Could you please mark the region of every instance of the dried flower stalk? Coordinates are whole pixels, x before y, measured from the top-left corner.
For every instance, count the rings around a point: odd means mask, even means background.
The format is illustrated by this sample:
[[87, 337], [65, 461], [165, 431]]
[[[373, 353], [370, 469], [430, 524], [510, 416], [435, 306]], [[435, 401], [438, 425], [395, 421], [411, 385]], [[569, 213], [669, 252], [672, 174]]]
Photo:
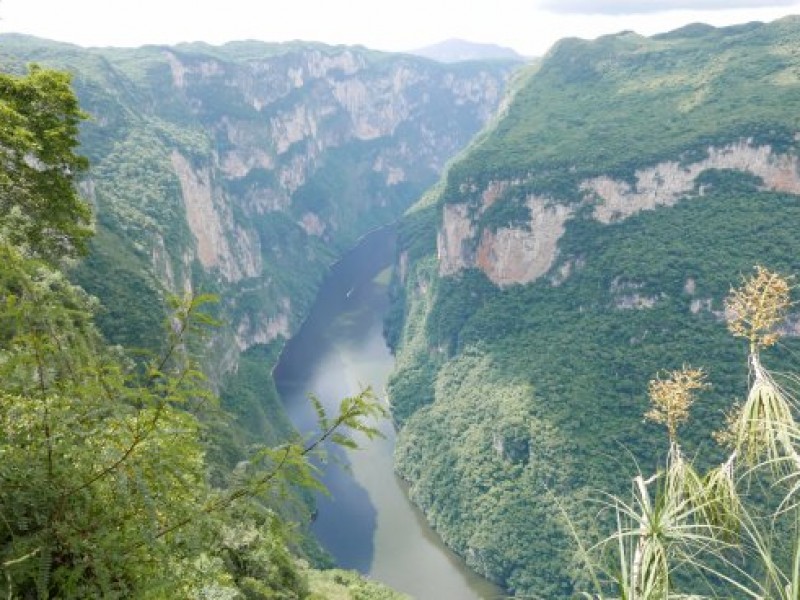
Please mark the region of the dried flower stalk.
[[648, 390], [652, 405], [652, 409], [645, 414], [646, 418], [657, 423], [666, 424], [670, 440], [674, 442], [677, 436], [677, 427], [688, 419], [689, 409], [694, 401], [694, 391], [709, 387], [709, 384], [705, 383], [706, 373], [702, 370], [685, 366], [680, 370], [669, 372], [665, 378], [659, 376], [649, 382]]
[[790, 295], [791, 287], [787, 279], [760, 266], [755, 266], [756, 274], [744, 280], [742, 286], [732, 291], [726, 300], [726, 311], [729, 329], [734, 336], [747, 338], [750, 343], [750, 352], [752, 353], [775, 344], [780, 336], [776, 328], [785, 318], [791, 303]]

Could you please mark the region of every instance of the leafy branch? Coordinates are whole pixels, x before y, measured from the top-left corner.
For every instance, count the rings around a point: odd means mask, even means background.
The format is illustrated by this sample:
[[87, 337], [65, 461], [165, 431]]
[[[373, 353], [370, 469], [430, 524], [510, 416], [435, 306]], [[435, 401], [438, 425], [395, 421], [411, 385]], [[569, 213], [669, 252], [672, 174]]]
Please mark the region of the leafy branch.
[[303, 487], [320, 488], [321, 484], [314, 478], [314, 467], [306, 460], [318, 450], [323, 443], [330, 440], [339, 445], [349, 448], [357, 448], [357, 443], [342, 431], [355, 431], [361, 433], [370, 439], [381, 436], [380, 431], [367, 423], [367, 419], [386, 418], [386, 409], [376, 400], [373, 390], [368, 387], [356, 395], [344, 398], [341, 402], [338, 413], [333, 419], [329, 419], [323, 406], [315, 396], [311, 398], [319, 418], [320, 431], [311, 441], [304, 445], [292, 443], [275, 448], [265, 448], [252, 459], [252, 464], [266, 459], [272, 462], [272, 468], [259, 474], [249, 482], [227, 491], [220, 497], [212, 500], [202, 507], [198, 513], [187, 517], [158, 531], [155, 537], [160, 538], [189, 524], [201, 514], [209, 514], [225, 509], [241, 498], [258, 496], [278, 478], [283, 478], [289, 483]]

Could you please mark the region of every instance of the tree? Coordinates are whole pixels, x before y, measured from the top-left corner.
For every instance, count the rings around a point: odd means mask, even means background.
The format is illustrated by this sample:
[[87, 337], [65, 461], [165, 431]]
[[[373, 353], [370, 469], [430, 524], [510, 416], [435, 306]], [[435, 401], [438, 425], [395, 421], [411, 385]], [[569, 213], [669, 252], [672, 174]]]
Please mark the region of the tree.
[[0, 216], [0, 236], [13, 245], [23, 248], [31, 255], [53, 261], [65, 256], [85, 255], [92, 232], [91, 209], [80, 197], [74, 187], [75, 180], [88, 166], [86, 159], [76, 153], [78, 127], [85, 114], [80, 111], [77, 100], [71, 88], [69, 74], [32, 66], [27, 76], [21, 77], [0, 73]]
[[[27, 77], [0, 76], [0, 203], [4, 216], [0, 230], [0, 564], [8, 598], [180, 598], [207, 595], [236, 599], [256, 588], [261, 597], [303, 598], [308, 592], [286, 548], [285, 537], [263, 500], [269, 492], [283, 485], [319, 486], [309, 459], [325, 440], [351, 445], [344, 428], [374, 436], [378, 432], [364, 420], [384, 413], [368, 390], [342, 402], [341, 413], [330, 419], [320, 410], [321, 432], [312, 440], [292, 439], [277, 448], [258, 448], [227, 490], [210, 486], [203, 444], [203, 413], [217, 404], [191, 352], [190, 338], [199, 335], [214, 322], [202, 309], [211, 298], [203, 295], [174, 300], [163, 353], [139, 364], [128, 359], [122, 348], [108, 347], [92, 322], [97, 303], [58, 269], [60, 257], [84, 254], [91, 231], [91, 213], [74, 189], [75, 175], [86, 168], [86, 161], [75, 153], [80, 112], [65, 74], [33, 68]], [[238, 529], [226, 514], [231, 508], [248, 516]]]

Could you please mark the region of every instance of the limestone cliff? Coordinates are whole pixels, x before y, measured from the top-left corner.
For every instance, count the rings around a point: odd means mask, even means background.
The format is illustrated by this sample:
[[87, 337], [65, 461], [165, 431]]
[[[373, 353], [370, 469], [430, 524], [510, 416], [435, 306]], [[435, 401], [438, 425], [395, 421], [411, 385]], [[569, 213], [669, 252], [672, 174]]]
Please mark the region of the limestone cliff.
[[[729, 170], [751, 175], [760, 179], [762, 190], [800, 194], [800, 164], [796, 155], [775, 152], [770, 145], [755, 145], [752, 139], [742, 139], [720, 147], [708, 146], [704, 160], [685, 164], [675, 161], [666, 161], [635, 171], [633, 184], [604, 175], [581, 180], [577, 187], [582, 192], [582, 201], [575, 203], [565, 199], [540, 198], [530, 194], [523, 203], [530, 213], [530, 220], [519, 226], [500, 227], [495, 230], [480, 227], [481, 215], [502, 196], [504, 202], [514, 201], [515, 189], [524, 187], [525, 181], [490, 181], [483, 190], [471, 189], [473, 195], [479, 193], [481, 200], [478, 210], [471, 216], [468, 204], [446, 204], [442, 210], [442, 224], [437, 241], [440, 276], [452, 276], [467, 268], [477, 267], [498, 286], [530, 283], [547, 273], [554, 264], [558, 253], [558, 241], [564, 232], [565, 225], [579, 207], [591, 206], [593, 218], [604, 224], [621, 221], [643, 210], [651, 210], [659, 206], [671, 206], [682, 200], [696, 199], [700, 202], [706, 190], [697, 179], [709, 170]], [[627, 302], [633, 306], [653, 306], [648, 299]]]
[[[274, 221], [279, 218], [299, 236], [318, 241], [310, 247], [319, 256], [310, 260], [324, 265], [330, 258], [325, 247], [340, 248], [350, 243], [367, 228], [392, 219], [439, 174], [444, 163], [496, 110], [510, 68], [480, 67], [467, 75], [409, 58], [390, 59], [350, 48], [302, 48], [272, 57], [236, 62], [187, 54], [175, 48], [163, 51], [172, 75], [172, 93], [181, 99], [211, 136], [211, 152], [193, 170], [188, 159], [174, 150], [171, 159], [181, 187], [187, 222], [195, 240], [195, 255], [207, 273], [216, 273], [230, 285], [251, 278], [270, 279], [272, 253], [282, 250], [257, 224], [259, 220]], [[271, 299], [287, 292], [278, 288], [273, 291], [261, 286], [264, 304], [256, 314], [250, 311], [237, 317], [235, 342], [240, 350], [289, 335], [308, 299], [290, 303]], [[237, 97], [241, 107], [228, 111], [218, 109], [204, 91], [209, 88]], [[449, 115], [445, 120], [438, 117], [442, 109]]]
[[711, 169], [733, 170], [751, 174], [762, 179], [764, 189], [795, 194], [800, 194], [800, 174], [797, 156], [777, 153], [768, 145], [755, 146], [750, 138], [722, 147], [709, 147], [704, 160], [685, 165], [675, 161], [663, 162], [646, 169], [637, 170], [635, 174], [636, 183], [632, 186], [626, 182], [603, 176], [583, 181], [580, 188], [596, 198], [595, 218], [604, 223], [625, 218], [642, 210], [649, 210], [661, 205], [671, 206], [683, 198], [702, 195], [703, 189], [696, 189], [696, 180], [704, 172]]
[[[34, 54], [39, 62], [73, 70], [80, 101], [92, 117], [83, 130], [83, 149], [92, 161], [91, 177], [84, 186], [96, 207], [101, 228], [108, 229], [131, 257], [115, 268], [133, 273], [150, 272], [149, 287], [139, 291], [161, 299], [165, 292], [215, 291], [222, 299], [221, 315], [227, 323], [217, 337], [217, 361], [210, 367], [219, 374], [235, 365], [236, 353], [288, 337], [303, 317], [326, 267], [363, 233], [395, 219], [439, 176], [444, 164], [484, 125], [497, 108], [515, 62], [447, 66], [407, 55], [389, 55], [358, 48], [296, 43], [283, 45], [243, 42], [216, 47], [199, 44], [133, 49], [86, 49], [9, 35], [3, 47], [4, 61], [24, 65]], [[111, 286], [93, 286], [94, 274], [83, 282], [108, 305], [117, 303]], [[158, 326], [161, 314], [141, 315]]]
[[[230, 206], [214, 201], [215, 190], [212, 186], [208, 166], [198, 170], [193, 169], [186, 158], [175, 149], [171, 155], [172, 164], [180, 183], [182, 197], [185, 209], [187, 223], [194, 237], [196, 256], [203, 268], [208, 271], [217, 270], [226, 282], [235, 282], [247, 277], [255, 277], [261, 272], [261, 257], [260, 248], [252, 241], [248, 232], [235, 226], [232, 221]], [[232, 240], [236, 253], [229, 244], [228, 239]]]

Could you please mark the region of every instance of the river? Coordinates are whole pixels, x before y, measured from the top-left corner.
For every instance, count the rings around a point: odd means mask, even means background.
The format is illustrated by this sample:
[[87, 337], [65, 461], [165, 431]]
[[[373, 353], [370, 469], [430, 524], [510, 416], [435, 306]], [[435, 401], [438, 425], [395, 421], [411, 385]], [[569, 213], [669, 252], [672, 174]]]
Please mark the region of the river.
[[[419, 600], [477, 600], [503, 597], [503, 591], [467, 568], [463, 561], [446, 547], [428, 525], [421, 513], [408, 500], [403, 482], [394, 474], [392, 459], [396, 433], [389, 420], [380, 425], [385, 438], [371, 441], [361, 440], [361, 449], [338, 454], [345, 466], [331, 463], [325, 468], [322, 479], [332, 495], [318, 498], [318, 515], [313, 528], [320, 541], [342, 567], [355, 569]], [[371, 385], [382, 397], [388, 376], [393, 367], [393, 358], [382, 336], [382, 319], [388, 307], [387, 285], [389, 268], [394, 258], [395, 234], [390, 227], [369, 234], [333, 268], [321, 289], [311, 313], [297, 335], [287, 343], [275, 371], [277, 386], [292, 421], [301, 432], [312, 432], [317, 420], [307, 397], [310, 392], [316, 394], [332, 415], [342, 397], [356, 394], [363, 386]]]

